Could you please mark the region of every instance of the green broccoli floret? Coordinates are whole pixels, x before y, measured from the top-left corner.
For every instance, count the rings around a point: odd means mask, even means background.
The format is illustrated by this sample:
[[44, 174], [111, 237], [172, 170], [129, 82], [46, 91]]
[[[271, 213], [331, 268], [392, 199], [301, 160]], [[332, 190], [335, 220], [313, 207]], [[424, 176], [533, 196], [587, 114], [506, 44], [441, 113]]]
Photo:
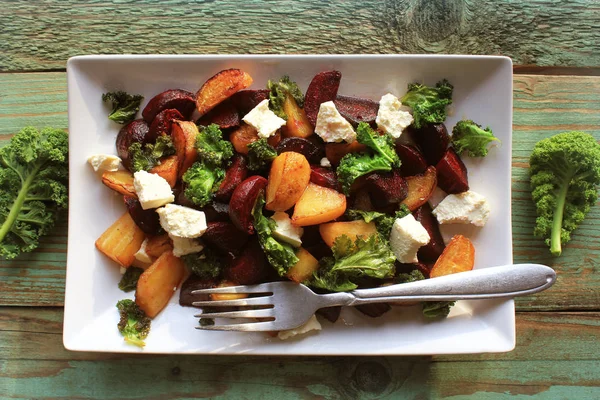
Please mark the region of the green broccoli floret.
[[[444, 318], [448, 316], [451, 308], [456, 303], [453, 301], [437, 301], [433, 302], [422, 302], [422, 312], [425, 317], [430, 318], [436, 318], [440, 317]], [[419, 281], [425, 279], [424, 275], [420, 271], [416, 269], [408, 273], [398, 274], [395, 279], [395, 283], [407, 283]]]
[[597, 186], [600, 182], [600, 146], [592, 136], [583, 132], [574, 131], [561, 133], [537, 142], [530, 157], [530, 179], [533, 200], [536, 205], [537, 217], [534, 233], [537, 237], [545, 238], [552, 254], [558, 257], [561, 253], [561, 244], [570, 241], [570, 234], [583, 220], [592, 205], [596, 204], [597, 196]]
[[467, 150], [469, 157], [485, 157], [488, 152], [488, 144], [493, 141], [501, 141], [493, 135], [492, 131], [489, 127], [483, 128], [471, 120], [460, 120], [453, 129], [451, 140], [453, 146], [457, 153], [460, 154]]
[[131, 267], [127, 268], [120, 281], [118, 287], [125, 292], [129, 292], [136, 289], [139, 278], [144, 271], [142, 268], [135, 267], [129, 266]]
[[219, 277], [223, 268], [221, 258], [215, 251], [208, 247], [205, 247], [201, 253], [196, 253], [183, 256], [182, 259], [187, 267], [197, 276], [203, 279], [214, 279]]
[[276, 224], [271, 218], [264, 216], [262, 212], [265, 202], [263, 193], [257, 199], [253, 209], [254, 226], [258, 236], [259, 242], [269, 262], [277, 271], [280, 276], [285, 276], [290, 268], [299, 261], [294, 249], [291, 245], [280, 241], [274, 238], [272, 234]]
[[209, 126], [201, 128], [196, 138], [196, 148], [198, 152], [198, 159], [208, 165], [220, 167], [229, 161], [233, 155], [233, 146], [231, 142], [223, 139], [223, 135], [218, 125], [214, 124], [210, 124]]
[[148, 336], [151, 326], [151, 320], [139, 307], [135, 302], [129, 299], [125, 299], [119, 301], [116, 305], [120, 315], [120, 319], [117, 327], [127, 343], [143, 348], [145, 345], [144, 339]]
[[182, 179], [186, 186], [184, 193], [186, 198], [198, 206], [202, 207], [208, 204], [212, 201], [213, 194], [217, 191], [222, 181], [225, 177], [225, 170], [220, 167], [214, 166], [198, 161], [193, 164], [184, 174]]
[[399, 211], [398, 209], [393, 216], [384, 213], [373, 211], [367, 211], [352, 209], [347, 210], [346, 215], [353, 220], [362, 219], [367, 223], [374, 221], [378, 232], [385, 240], [389, 240], [389, 238], [394, 221], [399, 218], [402, 218], [411, 213], [407, 206], [401, 203]]
[[30, 252], [38, 246], [40, 237], [49, 232], [57, 220], [61, 212], [67, 208], [68, 200], [67, 192], [68, 174], [68, 134], [63, 130], [47, 128], [40, 131], [32, 127], [26, 127], [12, 137], [9, 143], [0, 149], [0, 256], [6, 259], [13, 259], [23, 252]]
[[400, 166], [400, 160], [395, 150], [393, 138], [387, 134], [380, 135], [370, 127], [367, 123], [361, 122], [357, 128], [357, 141], [367, 146], [371, 152], [361, 153], [351, 153], [347, 154], [341, 159], [336, 171], [339, 180], [342, 185], [343, 192], [348, 194], [351, 186], [355, 179], [374, 171], [389, 171]]
[[331, 291], [342, 291], [355, 290], [358, 286], [353, 280], [362, 277], [368, 277], [380, 279], [390, 278], [394, 275], [396, 258], [386, 241], [382, 240], [376, 234], [366, 238], [358, 237], [354, 243], [345, 234], [335, 239], [332, 249], [333, 257], [327, 257], [320, 262], [320, 267], [308, 284], [313, 287]]
[[277, 157], [277, 151], [272, 146], [268, 144], [267, 139], [262, 138], [249, 144], [248, 145], [248, 168], [253, 171], [259, 170], [265, 167]]
[[143, 170], [148, 171], [160, 163], [161, 158], [175, 154], [175, 149], [170, 136], [159, 136], [155, 143], [147, 143], [142, 146], [141, 142], [136, 142], [130, 145], [128, 152], [131, 160], [131, 165], [134, 173]]
[[420, 128], [423, 124], [432, 123], [441, 123], [445, 121], [446, 117], [446, 107], [452, 103], [453, 86], [445, 79], [436, 84], [436, 88], [417, 83], [408, 84], [408, 91], [401, 99], [401, 103], [412, 108], [414, 121], [413, 124], [416, 128]]
[[140, 105], [144, 97], [140, 95], [131, 95], [123, 91], [119, 91], [115, 92], [110, 92], [102, 95], [102, 102], [110, 102], [112, 105], [112, 109], [108, 117], [108, 118], [117, 123], [121, 124], [125, 124], [135, 119], [135, 117], [140, 108]]
[[284, 76], [277, 82], [269, 80], [266, 87], [270, 90], [269, 98], [270, 96], [269, 107], [277, 116], [287, 120], [287, 116], [283, 108], [286, 97], [288, 95], [292, 96], [299, 107], [303, 108], [304, 100], [304, 95], [296, 83], [290, 80], [289, 76]]

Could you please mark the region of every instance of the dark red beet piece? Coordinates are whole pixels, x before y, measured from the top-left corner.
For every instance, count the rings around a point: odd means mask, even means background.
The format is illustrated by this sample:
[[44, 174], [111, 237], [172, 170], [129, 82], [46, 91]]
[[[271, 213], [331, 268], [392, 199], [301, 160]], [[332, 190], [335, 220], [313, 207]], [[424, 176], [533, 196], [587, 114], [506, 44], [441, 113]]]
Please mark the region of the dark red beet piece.
[[246, 234], [235, 227], [231, 222], [220, 221], [218, 222], [208, 222], [206, 231], [202, 236], [202, 240], [204, 241], [213, 248], [220, 250], [225, 253], [232, 253], [237, 255], [247, 242], [248, 238]]
[[430, 237], [429, 243], [418, 250], [418, 260], [426, 263], [435, 262], [442, 253], [445, 248], [444, 241], [439, 229], [439, 225], [437, 219], [433, 216], [431, 208], [428, 203], [426, 203], [413, 212], [415, 219], [420, 222], [427, 231]]
[[160, 93], [151, 99], [142, 112], [143, 119], [148, 123], [151, 123], [154, 119], [162, 110], [169, 109], [177, 109], [187, 121], [191, 116], [196, 107], [195, 95], [193, 93], [179, 89], [171, 89]]
[[245, 116], [251, 110], [262, 101], [268, 98], [270, 91], [266, 89], [260, 90], [242, 90], [237, 92], [230, 97], [230, 100], [237, 109], [241, 117]]
[[437, 183], [440, 188], [449, 194], [461, 193], [469, 190], [467, 170], [466, 167], [458, 155], [453, 148], [449, 148], [443, 157], [436, 166], [437, 176]]
[[361, 122], [367, 123], [374, 127], [379, 108], [379, 103], [370, 99], [348, 96], [338, 95], [334, 101], [336, 108], [344, 118], [350, 122], [355, 127]]
[[261, 176], [255, 175], [244, 180], [234, 191], [229, 202], [229, 216], [234, 225], [239, 229], [248, 234], [253, 234], [255, 231], [253, 224], [252, 210], [259, 194], [265, 190], [268, 180]]
[[316, 313], [320, 315], [329, 321], [329, 322], [334, 323], [338, 320], [341, 312], [341, 306], [335, 306], [333, 307], [328, 307], [319, 309]]
[[332, 101], [336, 99], [338, 90], [342, 75], [341, 72], [333, 70], [318, 73], [312, 80], [308, 87], [305, 95], [304, 110], [309, 120], [313, 126], [315, 126], [319, 109], [321, 104], [328, 101]]
[[118, 156], [120, 157], [125, 168], [131, 171], [131, 162], [129, 156], [129, 147], [134, 143], [138, 142], [143, 144], [148, 142], [149, 125], [144, 120], [138, 119], [131, 122], [121, 128], [116, 139], [116, 147]]
[[410, 176], [420, 174], [424, 172], [427, 168], [428, 164], [423, 155], [416, 147], [409, 145], [397, 143], [395, 147], [398, 155], [401, 161], [400, 172], [402, 176]]
[[222, 129], [237, 127], [240, 123], [240, 116], [237, 108], [229, 98], [219, 104], [203, 116], [197, 121], [197, 125], [207, 126], [211, 124], [217, 124]]
[[172, 120], [183, 120], [184, 118], [182, 114], [178, 110], [174, 109], [165, 109], [156, 115], [156, 116], [150, 125], [148, 134], [147, 139], [150, 142], [154, 142], [160, 136], [165, 135], [170, 136], [171, 134]]
[[138, 199], [127, 196], [124, 196], [124, 201], [127, 209], [130, 215], [138, 227], [145, 233], [149, 235], [159, 235], [163, 233], [163, 230], [160, 224], [159, 216], [155, 209], [150, 209], [144, 210], [141, 205]]
[[309, 163], [318, 163], [324, 156], [324, 149], [323, 145], [319, 146], [310, 140], [298, 137], [289, 137], [281, 140], [276, 149], [279, 154], [290, 151], [299, 153], [305, 156]]
[[373, 318], [376, 318], [381, 316], [387, 312], [390, 311], [391, 307], [388, 303], [375, 303], [373, 304], [367, 304], [356, 306], [355, 307], [357, 310], [366, 315]]
[[424, 124], [421, 128], [417, 129], [411, 126], [408, 130], [413, 140], [417, 143], [429, 165], [436, 165], [443, 156], [448, 148], [450, 137], [444, 124], [440, 123], [441, 124]]
[[243, 155], [237, 154], [233, 157], [231, 165], [227, 168], [225, 177], [214, 196], [217, 201], [225, 202], [229, 201], [235, 189], [240, 183], [246, 179], [248, 175], [248, 171], [246, 158]]
[[340, 186], [335, 173], [333, 170], [318, 166], [311, 165], [311, 169], [310, 182], [311, 182], [317, 185], [329, 188], [340, 191]]
[[244, 247], [240, 255], [236, 257], [230, 265], [225, 269], [224, 274], [227, 279], [241, 285], [246, 285], [255, 284], [263, 281], [267, 275], [270, 267], [264, 253], [256, 239], [250, 241], [246, 247]]
[[194, 274], [191, 274], [182, 285], [180, 291], [179, 304], [182, 306], [192, 306], [192, 303], [198, 301], [206, 301], [210, 300], [210, 295], [192, 295], [192, 292], [196, 290], [205, 289], [216, 287], [216, 281], [211, 279], [203, 279]]
[[229, 204], [225, 203], [217, 202], [216, 201], [206, 206], [201, 208], [201, 209], [205, 214], [207, 222], [218, 221], [230, 221], [229, 212]]
[[365, 190], [369, 193], [372, 204], [377, 208], [383, 208], [393, 204], [399, 203], [406, 198], [408, 191], [408, 185], [405, 179], [400, 174], [399, 170], [395, 170], [388, 173], [372, 173], [367, 176], [365, 180]]

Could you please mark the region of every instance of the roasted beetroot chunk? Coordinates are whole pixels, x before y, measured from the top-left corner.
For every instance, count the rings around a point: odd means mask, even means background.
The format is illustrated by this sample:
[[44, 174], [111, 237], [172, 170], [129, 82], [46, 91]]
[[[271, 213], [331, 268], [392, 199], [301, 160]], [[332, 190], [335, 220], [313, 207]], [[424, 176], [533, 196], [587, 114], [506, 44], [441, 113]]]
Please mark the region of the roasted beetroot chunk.
[[374, 127], [379, 108], [379, 103], [369, 99], [348, 96], [338, 95], [334, 101], [336, 108], [345, 119], [355, 127], [361, 122], [367, 123]]
[[336, 176], [335, 172], [329, 169], [313, 165], [311, 165], [311, 169], [310, 182], [325, 187], [340, 191], [340, 186]]
[[391, 306], [387, 303], [375, 303], [373, 304], [367, 304], [356, 306], [354, 307], [362, 313], [370, 317], [375, 318], [379, 317], [391, 310]]
[[228, 202], [237, 186], [248, 177], [247, 159], [243, 156], [236, 153], [233, 158], [231, 165], [227, 168], [225, 177], [214, 196], [217, 201]]
[[217, 222], [208, 222], [206, 231], [202, 236], [202, 240], [208, 245], [215, 249], [217, 249], [224, 253], [238, 254], [247, 242], [248, 238], [247, 234], [237, 229], [231, 222], [219, 221]]
[[156, 116], [150, 125], [149, 130], [147, 137], [147, 141], [152, 142], [156, 141], [157, 138], [162, 135], [171, 136], [172, 120], [180, 120], [184, 119], [183, 115], [179, 111], [175, 109], [165, 109], [156, 115]]
[[402, 176], [409, 176], [421, 174], [427, 169], [428, 164], [423, 155], [416, 147], [409, 145], [397, 143], [395, 147], [401, 162], [400, 172]]
[[176, 109], [182, 114], [184, 119], [189, 120], [196, 107], [195, 95], [193, 93], [179, 89], [170, 89], [172, 90], [167, 90], [157, 95], [151, 99], [142, 112], [143, 119], [148, 123], [151, 123], [160, 112], [166, 109]]
[[442, 253], [445, 247], [442, 235], [441, 235], [437, 219], [433, 216], [431, 208], [428, 203], [425, 203], [413, 213], [416, 220], [420, 222], [427, 231], [430, 237], [430, 242], [418, 250], [418, 260], [421, 262], [428, 263], [435, 262]]
[[129, 149], [132, 144], [138, 142], [143, 144], [148, 142], [149, 130], [149, 126], [144, 120], [138, 119], [131, 122], [121, 128], [116, 139], [116, 146], [118, 155], [121, 159], [124, 167], [131, 171], [131, 161], [129, 155]]
[[450, 138], [444, 123], [438, 124], [424, 124], [421, 128], [417, 129], [411, 126], [409, 129], [410, 134], [413, 139], [418, 145], [429, 165], [436, 165], [444, 155], [449, 145]]
[[328, 307], [319, 309], [316, 313], [320, 315], [329, 321], [329, 322], [334, 323], [338, 320], [341, 312], [341, 306], [335, 306], [333, 307]]
[[145, 234], [152, 235], [158, 235], [163, 233], [163, 230], [160, 224], [159, 216], [155, 209], [150, 209], [144, 210], [139, 201], [135, 198], [127, 196], [124, 196], [124, 201], [127, 209], [130, 215], [136, 224]]
[[191, 308], [193, 302], [202, 301], [206, 301], [210, 300], [210, 295], [192, 295], [192, 292], [196, 290], [207, 289], [211, 288], [216, 287], [217, 283], [215, 280], [209, 279], [205, 279], [201, 278], [194, 274], [191, 274], [184, 282], [181, 287], [179, 301], [180, 306], [190, 306]]
[[305, 96], [304, 110], [309, 120], [313, 126], [315, 126], [320, 105], [325, 102], [336, 100], [338, 90], [342, 75], [341, 72], [333, 70], [319, 73], [313, 78], [307, 89]]
[[[207, 222], [220, 221], [230, 221], [229, 212], [229, 204], [215, 201], [210, 204], [206, 206], [201, 208], [201, 209], [205, 214]], [[191, 206], [196, 207], [192, 202]]]
[[242, 90], [232, 95], [229, 99], [232, 103], [237, 109], [239, 113], [240, 117], [243, 117], [257, 105], [262, 101], [268, 98], [270, 91], [266, 89], [261, 90]]
[[377, 208], [383, 208], [393, 204], [399, 203], [407, 197], [408, 191], [408, 185], [405, 179], [400, 174], [399, 170], [395, 170], [388, 173], [370, 173], [365, 179], [364, 189], [369, 193], [372, 204]]
[[265, 190], [268, 180], [261, 176], [255, 175], [244, 180], [234, 191], [229, 202], [229, 215], [234, 225], [239, 229], [248, 234], [253, 234], [255, 231], [253, 224], [252, 210], [259, 194]]
[[225, 270], [224, 274], [227, 279], [241, 285], [248, 285], [262, 282], [266, 277], [270, 268], [267, 259], [256, 238], [254, 238], [243, 249], [239, 256], [237, 256]]
[[217, 124], [222, 129], [237, 127], [240, 123], [240, 116], [237, 108], [229, 98], [218, 105], [200, 118], [197, 122], [198, 125], [207, 126], [211, 124]]
[[452, 194], [461, 193], [469, 190], [467, 168], [453, 148], [449, 148], [443, 157], [436, 166], [438, 186], [448, 194]]
[[311, 163], [318, 163], [324, 156], [324, 146], [319, 146], [310, 140], [298, 137], [289, 137], [281, 140], [276, 149], [279, 154], [290, 151], [302, 154]]
[[431, 269], [432, 265], [429, 265], [421, 262], [417, 263], [410, 264], [400, 263], [397, 260], [396, 265], [396, 278], [400, 274], [408, 274], [413, 271], [416, 270], [420, 271], [426, 279], [429, 278], [429, 273]]

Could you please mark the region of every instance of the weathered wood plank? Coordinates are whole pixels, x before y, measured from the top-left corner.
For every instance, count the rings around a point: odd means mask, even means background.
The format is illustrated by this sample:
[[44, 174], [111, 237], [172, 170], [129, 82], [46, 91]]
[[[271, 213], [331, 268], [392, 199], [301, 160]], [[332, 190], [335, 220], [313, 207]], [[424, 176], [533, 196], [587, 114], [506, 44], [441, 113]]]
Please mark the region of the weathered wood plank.
[[290, 0], [271, 1], [267, 4], [257, 0], [242, 2], [230, 0], [196, 2], [147, 0], [135, 2], [66, 0], [39, 2], [2, 2], [3, 24], [0, 34], [0, 71], [49, 70], [64, 69], [67, 58], [74, 55], [110, 53], [186, 53], [190, 54], [221, 53], [402, 53], [499, 54], [511, 56], [517, 64], [552, 66], [600, 66], [600, 10], [594, 0], [573, 0], [558, 2], [550, 0], [489, 2], [478, 0], [429, 1], [425, 0], [339, 0], [324, 2], [317, 0], [294, 1]]
[[[566, 130], [585, 130], [600, 138], [600, 77], [547, 76], [515, 75], [514, 85], [513, 192], [513, 235], [515, 262], [546, 262], [558, 270], [559, 282], [549, 291], [517, 301], [518, 309], [555, 310], [598, 310], [600, 306], [600, 276], [598, 272], [600, 261], [600, 207], [593, 208], [588, 218], [576, 232], [560, 258], [552, 258], [543, 243], [532, 236], [535, 213], [530, 197], [527, 173], [528, 158], [534, 144], [542, 138]], [[66, 221], [44, 240], [41, 249], [14, 262], [0, 261], [0, 305], [62, 305], [64, 290], [64, 269], [66, 242]], [[24, 74], [0, 74], [0, 87], [11, 102], [0, 101], [0, 142], [26, 124], [41, 126], [50, 125], [63, 128], [67, 126], [66, 112], [65, 73], [28, 73]], [[45, 113], [49, 108], [56, 113]]]
[[113, 354], [75, 353], [64, 350], [61, 339], [62, 310], [55, 308], [22, 308], [2, 307], [0, 311], [0, 388], [9, 388], [4, 396], [22, 398], [62, 398], [75, 396], [82, 399], [109, 398], [159, 399], [170, 398], [246, 398], [250, 392], [253, 398], [280, 398], [293, 399], [326, 399], [465, 398], [470, 394], [482, 399], [505, 398], [507, 391], [513, 395], [527, 395], [534, 399], [546, 399], [558, 395], [571, 394], [567, 398], [594, 398], [589, 396], [600, 394], [599, 349], [600, 334], [598, 313], [532, 313], [518, 314], [517, 349], [511, 353], [456, 356], [353, 358], [349, 357], [283, 358], [202, 356], [134, 356]]

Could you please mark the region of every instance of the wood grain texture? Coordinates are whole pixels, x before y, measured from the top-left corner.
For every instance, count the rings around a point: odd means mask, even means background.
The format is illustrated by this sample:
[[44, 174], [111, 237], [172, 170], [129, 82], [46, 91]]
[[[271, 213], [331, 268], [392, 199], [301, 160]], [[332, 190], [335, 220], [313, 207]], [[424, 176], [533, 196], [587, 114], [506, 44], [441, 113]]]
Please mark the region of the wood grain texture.
[[[514, 257], [516, 262], [537, 262], [551, 264], [559, 273], [558, 283], [549, 291], [518, 300], [517, 305], [519, 310], [599, 310], [600, 303], [600, 207], [593, 208], [589, 216], [575, 233], [560, 258], [552, 258], [542, 241], [532, 236], [535, 214], [528, 183], [528, 158], [534, 144], [540, 139], [565, 130], [584, 130], [600, 138], [600, 77], [589, 77], [514, 75], [513, 175], [513, 229]], [[66, 221], [45, 239], [40, 249], [13, 262], [0, 261], [0, 305], [62, 305], [64, 293], [64, 265], [66, 257]], [[0, 74], [0, 87], [5, 95], [0, 100], [0, 142], [25, 125], [67, 127], [65, 73], [18, 73], [14, 74]]]
[[548, 66], [600, 66], [600, 10], [594, 0], [571, 0], [558, 2], [551, 0], [520, 1], [450, 0], [336, 0], [324, 2], [319, 0], [277, 0], [266, 3], [256, 0], [241, 2], [234, 0], [204, 1], [193, 2], [148, 0], [133, 2], [115, 0], [97, 1], [54, 0], [41, 2], [1, 1], [3, 16], [0, 32], [0, 71], [63, 70], [68, 58], [74, 55], [112, 53], [204, 54], [209, 53], [405, 53], [500, 54], [512, 57], [516, 64]]
[[62, 310], [54, 308], [5, 308], [0, 308], [0, 388], [8, 388], [8, 395], [19, 398], [43, 398], [48, 399], [72, 397], [76, 390], [79, 399], [116, 398], [150, 399], [193, 398], [251, 398], [278, 399], [285, 395], [285, 399], [397, 399], [465, 398], [473, 394], [478, 399], [498, 399], [508, 392], [514, 396], [526, 395], [533, 399], [546, 399], [559, 394], [570, 394], [569, 399], [586, 399], [585, 395], [598, 395], [600, 379], [598, 344], [600, 340], [600, 313], [527, 313], [518, 315], [517, 349], [511, 353], [425, 357], [337, 357], [317, 358], [190, 356], [131, 356], [127, 355], [67, 352], [62, 345]]

